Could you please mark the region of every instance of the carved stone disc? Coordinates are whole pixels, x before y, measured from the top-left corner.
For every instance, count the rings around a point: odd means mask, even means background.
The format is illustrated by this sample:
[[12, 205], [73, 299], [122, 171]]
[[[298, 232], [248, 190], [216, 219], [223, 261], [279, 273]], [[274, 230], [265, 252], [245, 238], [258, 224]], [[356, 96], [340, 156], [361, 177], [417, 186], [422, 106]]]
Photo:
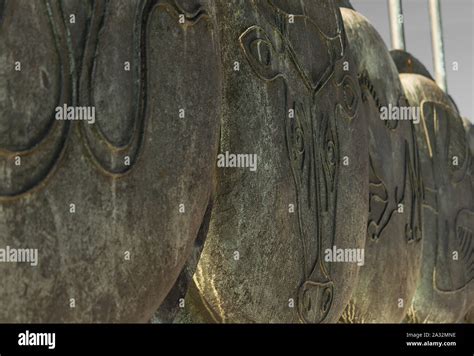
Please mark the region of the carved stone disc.
[[433, 323], [462, 321], [469, 309], [473, 307], [474, 297], [474, 202], [472, 190], [472, 178], [468, 171], [473, 161], [469, 150], [461, 117], [452, 105], [448, 96], [433, 82], [419, 75], [402, 74], [401, 79], [407, 97], [411, 105], [420, 107], [422, 113], [421, 124], [416, 126], [416, 132], [424, 183], [423, 211], [424, 215], [423, 244], [423, 261], [420, 281], [417, 288], [409, 320], [413, 322], [428, 322]]
[[410, 304], [418, 279], [421, 260], [421, 203], [422, 185], [416, 144], [411, 116], [403, 117], [401, 109], [408, 106], [403, 94], [397, 69], [381, 37], [364, 16], [348, 9], [341, 9], [350, 49], [356, 63], [363, 98], [361, 109], [367, 117], [369, 130], [369, 160], [370, 164], [369, 185], [369, 216], [367, 226], [367, 238], [365, 248], [365, 264], [360, 270], [358, 284], [343, 318], [344, 322], [397, 322], [402, 320]]
[[[38, 248], [38, 267], [1, 262], [2, 283], [9, 286], [0, 290], [1, 301], [0, 320], [4, 322], [126, 322], [147, 321], [172, 287], [193, 247], [213, 192], [220, 117], [220, 68], [218, 39], [211, 1], [135, 1], [131, 0], [95, 1], [89, 10], [77, 11], [75, 4], [52, 1], [6, 1], [1, 10], [0, 37], [0, 240], [0, 247]], [[65, 105], [77, 107], [95, 107], [94, 122], [55, 120], [55, 107]], [[76, 11], [77, 27], [64, 22], [70, 20], [70, 11]], [[21, 62], [21, 71], [14, 71], [16, 61]], [[81, 18], [90, 12], [90, 18]]]
[[188, 301], [202, 304], [200, 309], [188, 304], [190, 310], [209, 314], [207, 319], [201, 315], [187, 316], [187, 320], [210, 320], [228, 322], [336, 322], [348, 301], [355, 282], [358, 268], [357, 263], [339, 263], [326, 260], [327, 250], [360, 248], [364, 245], [367, 214], [368, 177], [367, 126], [359, 112], [360, 94], [352, 61], [346, 50], [346, 41], [339, 12], [332, 1], [262, 1], [219, 2], [217, 12], [221, 35], [224, 81], [223, 122], [221, 138], [221, 152], [257, 154], [259, 167], [255, 171], [239, 168], [219, 168], [217, 195], [207, 239], [194, 279], [199, 297], [188, 296]]

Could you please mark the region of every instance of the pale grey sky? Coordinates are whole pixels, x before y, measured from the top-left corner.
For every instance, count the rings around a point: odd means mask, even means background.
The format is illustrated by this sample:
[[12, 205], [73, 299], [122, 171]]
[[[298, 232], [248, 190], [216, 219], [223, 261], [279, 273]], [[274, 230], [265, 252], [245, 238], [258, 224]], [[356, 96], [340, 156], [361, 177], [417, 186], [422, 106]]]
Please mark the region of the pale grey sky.
[[[474, 93], [474, 82], [473, 67], [474, 63], [473, 36], [474, 0], [441, 0], [441, 6], [447, 68], [448, 86], [448, 91], [458, 106], [462, 116], [468, 117], [474, 123], [473, 107]], [[428, 7], [428, 0], [402, 0], [405, 23], [405, 29], [406, 49], [424, 64], [433, 76], [433, 68], [431, 46], [430, 25]], [[364, 15], [380, 33], [386, 44], [390, 49], [390, 41], [387, 0], [350, 0], [356, 10]], [[455, 61], [459, 63], [459, 68], [457, 72], [452, 70], [452, 63]]]

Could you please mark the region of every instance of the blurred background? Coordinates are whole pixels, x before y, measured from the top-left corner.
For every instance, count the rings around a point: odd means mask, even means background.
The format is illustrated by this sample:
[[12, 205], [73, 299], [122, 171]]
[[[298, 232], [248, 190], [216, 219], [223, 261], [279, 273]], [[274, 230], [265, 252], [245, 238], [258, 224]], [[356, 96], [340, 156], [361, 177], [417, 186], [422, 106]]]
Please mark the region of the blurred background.
[[[445, 48], [446, 68], [448, 87], [448, 92], [456, 103], [462, 116], [466, 117], [474, 123], [473, 107], [474, 95], [474, 78], [473, 67], [474, 63], [473, 38], [474, 0], [440, 0]], [[402, 0], [404, 14], [406, 50], [423, 63], [434, 77], [431, 42], [430, 25], [428, 6], [428, 0]], [[353, 7], [367, 18], [381, 35], [388, 48], [391, 49], [390, 32], [387, 0], [351, 0]], [[453, 62], [458, 62], [458, 71], [453, 70]]]

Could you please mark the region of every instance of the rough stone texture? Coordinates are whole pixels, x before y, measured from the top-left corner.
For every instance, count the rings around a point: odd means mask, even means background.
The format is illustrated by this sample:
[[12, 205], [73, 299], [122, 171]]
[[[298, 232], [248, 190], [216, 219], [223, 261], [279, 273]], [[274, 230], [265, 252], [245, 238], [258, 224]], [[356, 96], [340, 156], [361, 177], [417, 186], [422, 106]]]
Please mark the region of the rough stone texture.
[[[422, 123], [416, 126], [416, 134], [419, 145], [420, 159], [423, 174], [424, 188], [423, 210], [424, 214], [423, 239], [423, 261], [420, 281], [413, 302], [413, 308], [416, 322], [461, 322], [474, 303], [474, 241], [473, 237], [474, 225], [474, 203], [472, 185], [472, 178], [469, 174], [469, 168], [472, 163], [472, 157], [469, 151], [461, 118], [448, 98], [435, 83], [419, 75], [401, 74], [401, 80], [410, 105], [422, 107]], [[453, 156], [458, 157], [458, 166], [453, 164]], [[459, 259], [453, 258], [456, 251]]]
[[[212, 1], [95, 1], [87, 19], [81, 17], [89, 12], [73, 1], [19, 1], [1, 2], [0, 25], [0, 247], [39, 248], [39, 266], [1, 262], [2, 285], [0, 318], [1, 322], [33, 322], [148, 321], [175, 282], [191, 252], [213, 193], [220, 117], [220, 61]], [[64, 104], [96, 107], [96, 122], [55, 121], [54, 108]], [[64, 25], [70, 11], [75, 11], [77, 23]], [[21, 72], [14, 71], [14, 61], [21, 61]], [[185, 24], [178, 23], [178, 14], [185, 14]], [[179, 108], [185, 109], [185, 118], [178, 118]], [[130, 71], [123, 70], [126, 60], [132, 65]], [[70, 308], [70, 297], [75, 299], [76, 308]], [[185, 212], [179, 213], [179, 204], [184, 204]], [[75, 213], [70, 213], [70, 204], [75, 204]], [[130, 260], [125, 260], [125, 251], [130, 251]], [[17, 155], [22, 165], [14, 165]]]
[[[349, 0], [61, 0], [0, 0], [0, 248], [39, 248], [39, 265], [0, 263], [2, 280], [0, 322], [303, 322], [402, 322], [453, 322], [474, 322], [474, 157], [473, 125], [462, 122], [454, 101], [437, 87], [425, 67], [406, 51], [388, 51], [380, 37], [365, 18], [353, 11]], [[387, 105], [422, 108], [421, 124], [381, 120], [379, 110]], [[55, 107], [65, 105], [96, 107], [96, 123], [55, 120]], [[257, 154], [257, 172], [244, 168], [216, 168], [216, 154]], [[326, 249], [365, 249], [365, 265], [325, 261]], [[452, 165], [454, 155], [460, 160], [457, 166]]]
[[[221, 36], [224, 86], [223, 103], [223, 121], [220, 148], [222, 152], [255, 153], [259, 156], [257, 172], [232, 168], [218, 170], [218, 187], [208, 235], [194, 279], [197, 293], [187, 298], [187, 305], [191, 311], [180, 319], [188, 321], [251, 322], [334, 322], [338, 320], [349, 298], [355, 282], [358, 268], [355, 263], [331, 263], [323, 261], [326, 248], [360, 248], [364, 245], [367, 216], [368, 177], [367, 127], [363, 116], [359, 115], [360, 93], [346, 41], [339, 12], [332, 1], [262, 1], [218, 2], [217, 13]], [[294, 23], [289, 23], [289, 14], [295, 14]], [[235, 62], [240, 63], [240, 71], [234, 71]], [[295, 110], [295, 118], [290, 118], [289, 109]], [[342, 165], [345, 155], [349, 160], [348, 166]], [[345, 60], [349, 65], [349, 71], [343, 70]], [[291, 213], [289, 204], [294, 204], [295, 210]], [[234, 259], [236, 251], [240, 259]]]
[[380, 109], [390, 105], [400, 107], [407, 106], [403, 93], [397, 70], [382, 39], [365, 17], [349, 9], [341, 9], [350, 48], [356, 62], [362, 93], [361, 111], [367, 116], [369, 131], [369, 144], [370, 172], [368, 177], [369, 185], [369, 216], [367, 226], [367, 238], [365, 248], [365, 265], [360, 269], [358, 284], [343, 318], [344, 322], [398, 322], [402, 320], [408, 309], [418, 281], [421, 258], [421, 205], [422, 185], [412, 121], [385, 121], [381, 119]]

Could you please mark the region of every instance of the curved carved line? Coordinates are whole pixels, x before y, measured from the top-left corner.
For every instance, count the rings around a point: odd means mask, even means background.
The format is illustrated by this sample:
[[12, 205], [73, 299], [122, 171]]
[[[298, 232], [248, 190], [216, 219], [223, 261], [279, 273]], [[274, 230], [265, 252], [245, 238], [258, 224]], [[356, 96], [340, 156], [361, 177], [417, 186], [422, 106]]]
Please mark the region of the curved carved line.
[[[335, 116], [333, 122], [330, 121], [330, 116], [326, 114], [327, 115], [323, 115], [323, 129], [319, 129], [320, 139], [324, 149], [320, 149], [320, 158], [322, 165], [323, 186], [326, 192], [325, 199], [325, 210], [329, 210], [330, 197], [330, 193], [332, 193], [332, 200], [334, 204], [333, 218], [330, 225], [333, 230], [331, 232], [331, 246], [334, 246], [335, 236], [335, 229], [337, 218], [337, 187], [339, 179], [339, 169], [340, 159], [339, 140], [337, 124], [337, 116]], [[331, 281], [330, 275], [323, 257], [322, 242], [323, 233], [319, 230], [319, 235], [318, 258], [321, 272], [326, 281]], [[333, 168], [330, 167], [331, 162], [327, 162], [327, 142], [331, 142], [334, 147], [334, 157]], [[317, 171], [317, 185], [319, 188], [321, 181], [320, 176], [321, 172]], [[318, 221], [322, 221], [321, 211], [318, 207]], [[321, 229], [321, 224], [319, 224], [318, 229]], [[319, 197], [322, 195], [318, 193], [317, 196]], [[316, 149], [316, 145], [314, 145], [314, 149]], [[328, 190], [328, 184], [330, 189]]]
[[[457, 288], [449, 289], [443, 289], [438, 286], [438, 281], [436, 272], [437, 268], [439, 256], [443, 253], [440, 252], [441, 246], [439, 239], [440, 236], [449, 236], [449, 226], [447, 221], [445, 221], [445, 228], [443, 234], [438, 234], [438, 238], [436, 241], [436, 249], [435, 247], [436, 255], [436, 261], [433, 270], [432, 280], [433, 288], [435, 291], [441, 294], [446, 294], [446, 295], [458, 293], [463, 291], [467, 289], [470, 285], [473, 280], [472, 275], [467, 278], [463, 285]], [[456, 225], [458, 216], [464, 209], [459, 211], [456, 218]], [[448, 260], [451, 256], [447, 256]], [[463, 258], [460, 260], [464, 262]], [[457, 238], [457, 236], [454, 237]]]
[[[318, 282], [310, 280], [306, 280], [300, 287], [298, 291], [297, 301], [298, 309], [297, 307], [298, 316], [303, 323], [313, 323], [317, 322], [320, 323], [324, 321], [329, 313], [330, 312], [334, 297], [334, 284], [331, 280], [326, 282]], [[309, 306], [305, 305], [305, 298], [306, 292], [315, 291], [322, 291], [322, 297], [327, 299], [325, 300], [316, 300], [320, 303], [315, 303], [315, 307], [323, 306], [323, 310], [319, 309], [316, 312], [320, 314], [318, 320], [308, 320], [305, 315], [305, 311], [309, 313], [312, 309], [313, 303]]]
[[[301, 188], [301, 182], [302, 178], [299, 173], [304, 168], [304, 162], [309, 160], [304, 156], [308, 154], [305, 141], [302, 142], [304, 150], [301, 152], [297, 152], [299, 148], [295, 148], [297, 141], [295, 137], [297, 133], [301, 134], [301, 139], [304, 139], [304, 128], [298, 115], [295, 114], [295, 118], [294, 119], [286, 118], [286, 134], [285, 139], [289, 156], [291, 169], [295, 187], [295, 193], [297, 201], [298, 221], [298, 228], [303, 251], [303, 262], [305, 274], [305, 278], [309, 273], [307, 269], [308, 261], [307, 243], [303, 226], [302, 215], [301, 211], [303, 203]], [[286, 102], [289, 102], [288, 98], [286, 98]], [[284, 92], [288, 92], [286, 88]], [[287, 86], [285, 81], [285, 88]], [[296, 114], [296, 106], [295, 108], [295, 112]], [[303, 157], [299, 157], [300, 154]]]
[[[173, 10], [176, 16], [183, 14], [185, 17], [186, 24], [190, 26], [194, 25], [202, 19], [209, 19], [209, 16], [206, 10], [205, 10], [200, 3], [194, 12], [189, 12], [183, 9], [183, 7], [178, 4], [176, 0], [174, 0], [172, 4], [164, 2], [157, 5], [160, 6], [166, 7]], [[157, 0], [153, 0], [156, 5]]]
[[[191, 26], [208, 17], [207, 12], [200, 7], [194, 13], [186, 13], [174, 0], [172, 4], [157, 0], [141, 0], [137, 14], [134, 32], [138, 39], [134, 41], [139, 64], [135, 66], [136, 75], [139, 79], [136, 84], [135, 89], [133, 130], [132, 136], [126, 144], [117, 146], [108, 140], [99, 125], [90, 125], [85, 122], [81, 122], [81, 134], [90, 157], [104, 174], [120, 177], [130, 172], [139, 158], [145, 139], [146, 124], [147, 90], [147, 29], [149, 17], [156, 6], [169, 10], [177, 17], [181, 14], [185, 15], [185, 26]], [[95, 60], [98, 50], [99, 34], [104, 21], [106, 6], [102, 3], [96, 3], [89, 37], [86, 45], [84, 66], [81, 77], [81, 97], [87, 105], [93, 101], [90, 88], [94, 71]], [[125, 164], [124, 158], [128, 156], [130, 160], [129, 165]]]
[[[144, 73], [146, 69], [143, 56], [144, 52], [143, 39], [139, 37], [139, 41], [134, 41], [138, 53], [140, 65], [135, 67], [135, 70], [138, 74], [139, 79], [135, 87], [134, 109], [135, 115], [131, 138], [127, 143], [121, 146], [116, 146], [109, 141], [105, 136], [99, 125], [90, 125], [86, 122], [82, 122], [80, 132], [90, 157], [103, 172], [110, 175], [119, 176], [125, 173], [132, 168], [135, 162], [137, 154], [143, 139], [143, 120], [145, 95], [143, 93], [143, 89], [146, 85], [146, 79], [144, 82]], [[98, 49], [100, 31], [104, 25], [106, 10], [106, 3], [97, 1], [95, 5], [88, 36], [85, 47], [83, 65], [80, 82], [80, 102], [84, 105], [89, 106], [93, 101], [91, 88]], [[130, 156], [130, 165], [125, 165], [124, 156]], [[138, 36], [142, 35], [143, 31], [140, 31]], [[143, 14], [139, 12], [140, 16]], [[134, 32], [137, 33], [135, 28]]]
[[[318, 192], [320, 180], [317, 176], [315, 138], [312, 118], [308, 120], [306, 111], [302, 103], [293, 102], [295, 117], [285, 116], [285, 139], [293, 178], [295, 186], [295, 193], [297, 204], [298, 229], [303, 252], [304, 281], [299, 288], [298, 307], [298, 313], [301, 320], [307, 322], [302, 303], [302, 296], [306, 290], [304, 286], [312, 285], [332, 283], [323, 262], [322, 254], [321, 227], [321, 217], [318, 212]], [[254, 25], [246, 29], [238, 38], [243, 52], [254, 72], [259, 78], [266, 82], [271, 82], [281, 77], [283, 80], [285, 113], [291, 103], [287, 80], [284, 74], [280, 72], [269, 71], [266, 76], [256, 69], [261, 67], [249, 50], [252, 41], [259, 39], [265, 42], [271, 51], [277, 56], [289, 54], [291, 61], [299, 73], [303, 82], [310, 89], [308, 95], [311, 94], [311, 86], [308, 86], [307, 78], [303, 76], [295, 54], [287, 40], [277, 28], [270, 23], [273, 30], [283, 43], [283, 54], [277, 50], [265, 31], [262, 27]], [[302, 209], [310, 209], [314, 206], [317, 224], [316, 229], [317, 256], [314, 262], [310, 262], [309, 243], [307, 233], [303, 219]], [[330, 305], [325, 313], [319, 321], [323, 321], [329, 311]], [[312, 193], [311, 188], [313, 180], [316, 191]], [[303, 185], [307, 179], [306, 192], [303, 192]], [[314, 98], [310, 95], [310, 100]]]
[[256, 32], [258, 33], [261, 32], [264, 37], [264, 41], [270, 45], [270, 47], [274, 53], [278, 53], [272, 42], [267, 35], [265, 30], [261, 26], [253, 25], [245, 30], [239, 37], [239, 42], [242, 50], [247, 60], [257, 76], [262, 80], [266, 82], [270, 82], [275, 80], [278, 78], [283, 78], [286, 83], [286, 78], [283, 73], [277, 73], [273, 76], [271, 78], [267, 78], [261, 74], [258, 70], [254, 70], [257, 66], [255, 59], [251, 56], [247, 50], [250, 46], [251, 42], [256, 40], [251, 38], [251, 35]]
[[[337, 87], [339, 88], [339, 92], [342, 92], [342, 100], [347, 107], [345, 107], [340, 104], [343, 110], [349, 118], [349, 121], [353, 120], [358, 112], [360, 103], [358, 99], [358, 95], [356, 87], [356, 84], [354, 80], [349, 74], [345, 74], [341, 81], [337, 83]], [[349, 102], [347, 95], [346, 88], [349, 88], [350, 91], [352, 91], [355, 102], [353, 109], [350, 107]]]
[[[70, 126], [70, 122], [59, 122], [54, 119], [54, 113], [52, 118], [44, 136], [31, 147], [24, 150], [12, 151], [0, 148], [0, 156], [10, 159], [15, 156], [19, 156], [21, 158], [31, 156], [40, 156], [43, 152], [48, 153], [44, 147], [53, 146], [53, 151], [50, 156], [49, 162], [44, 166], [40, 166], [39, 173], [35, 174], [35, 179], [26, 184], [20, 189], [14, 192], [0, 193], [0, 201], [8, 201], [30, 193], [44, 185], [55, 172], [64, 155], [67, 140], [69, 136]], [[48, 18], [53, 34], [55, 49], [60, 62], [61, 68], [60, 82], [62, 82], [60, 98], [58, 102], [70, 103], [72, 87], [69, 68], [71, 49], [66, 42], [65, 37], [66, 32], [62, 14], [61, 4], [55, 2], [45, 1]]]
[[470, 283], [467, 283], [460, 287], [459, 288], [447, 290], [439, 288], [437, 283], [436, 274], [436, 267], [434, 267], [433, 270], [433, 289], [437, 292], [441, 294], [449, 295], [450, 294], [454, 294], [465, 291], [468, 288]]
[[[470, 283], [474, 278], [474, 273], [473, 269], [474, 263], [474, 211], [467, 209], [462, 209], [457, 215], [455, 221], [455, 232], [457, 241], [460, 248], [460, 253], [462, 261], [466, 264], [466, 284]], [[466, 226], [471, 222], [470, 226]]]
[[[253, 0], [253, 5], [266, 21], [282, 39], [285, 47], [288, 51], [293, 62], [305, 85], [309, 90], [317, 93], [325, 86], [330, 79], [334, 71], [334, 62], [332, 60], [330, 66], [326, 70], [318, 81], [313, 85], [311, 80], [302, 68], [293, 47], [288, 39], [286, 27], [287, 21], [281, 19], [282, 17], [287, 18], [288, 14], [275, 5], [270, 1]], [[341, 37], [341, 31], [337, 36], [333, 37], [327, 36], [311, 18], [305, 15], [294, 15], [295, 18], [301, 18], [314, 26], [317, 30], [323, 43], [325, 43], [327, 47], [330, 59], [334, 60], [331, 50], [332, 48], [331, 44], [335, 41], [339, 41], [341, 48], [340, 58], [342, 58], [344, 50], [344, 42]], [[269, 7], [273, 9], [271, 11], [276, 12], [280, 19], [275, 23], [266, 16], [266, 12], [261, 10], [262, 6], [264, 9]]]

